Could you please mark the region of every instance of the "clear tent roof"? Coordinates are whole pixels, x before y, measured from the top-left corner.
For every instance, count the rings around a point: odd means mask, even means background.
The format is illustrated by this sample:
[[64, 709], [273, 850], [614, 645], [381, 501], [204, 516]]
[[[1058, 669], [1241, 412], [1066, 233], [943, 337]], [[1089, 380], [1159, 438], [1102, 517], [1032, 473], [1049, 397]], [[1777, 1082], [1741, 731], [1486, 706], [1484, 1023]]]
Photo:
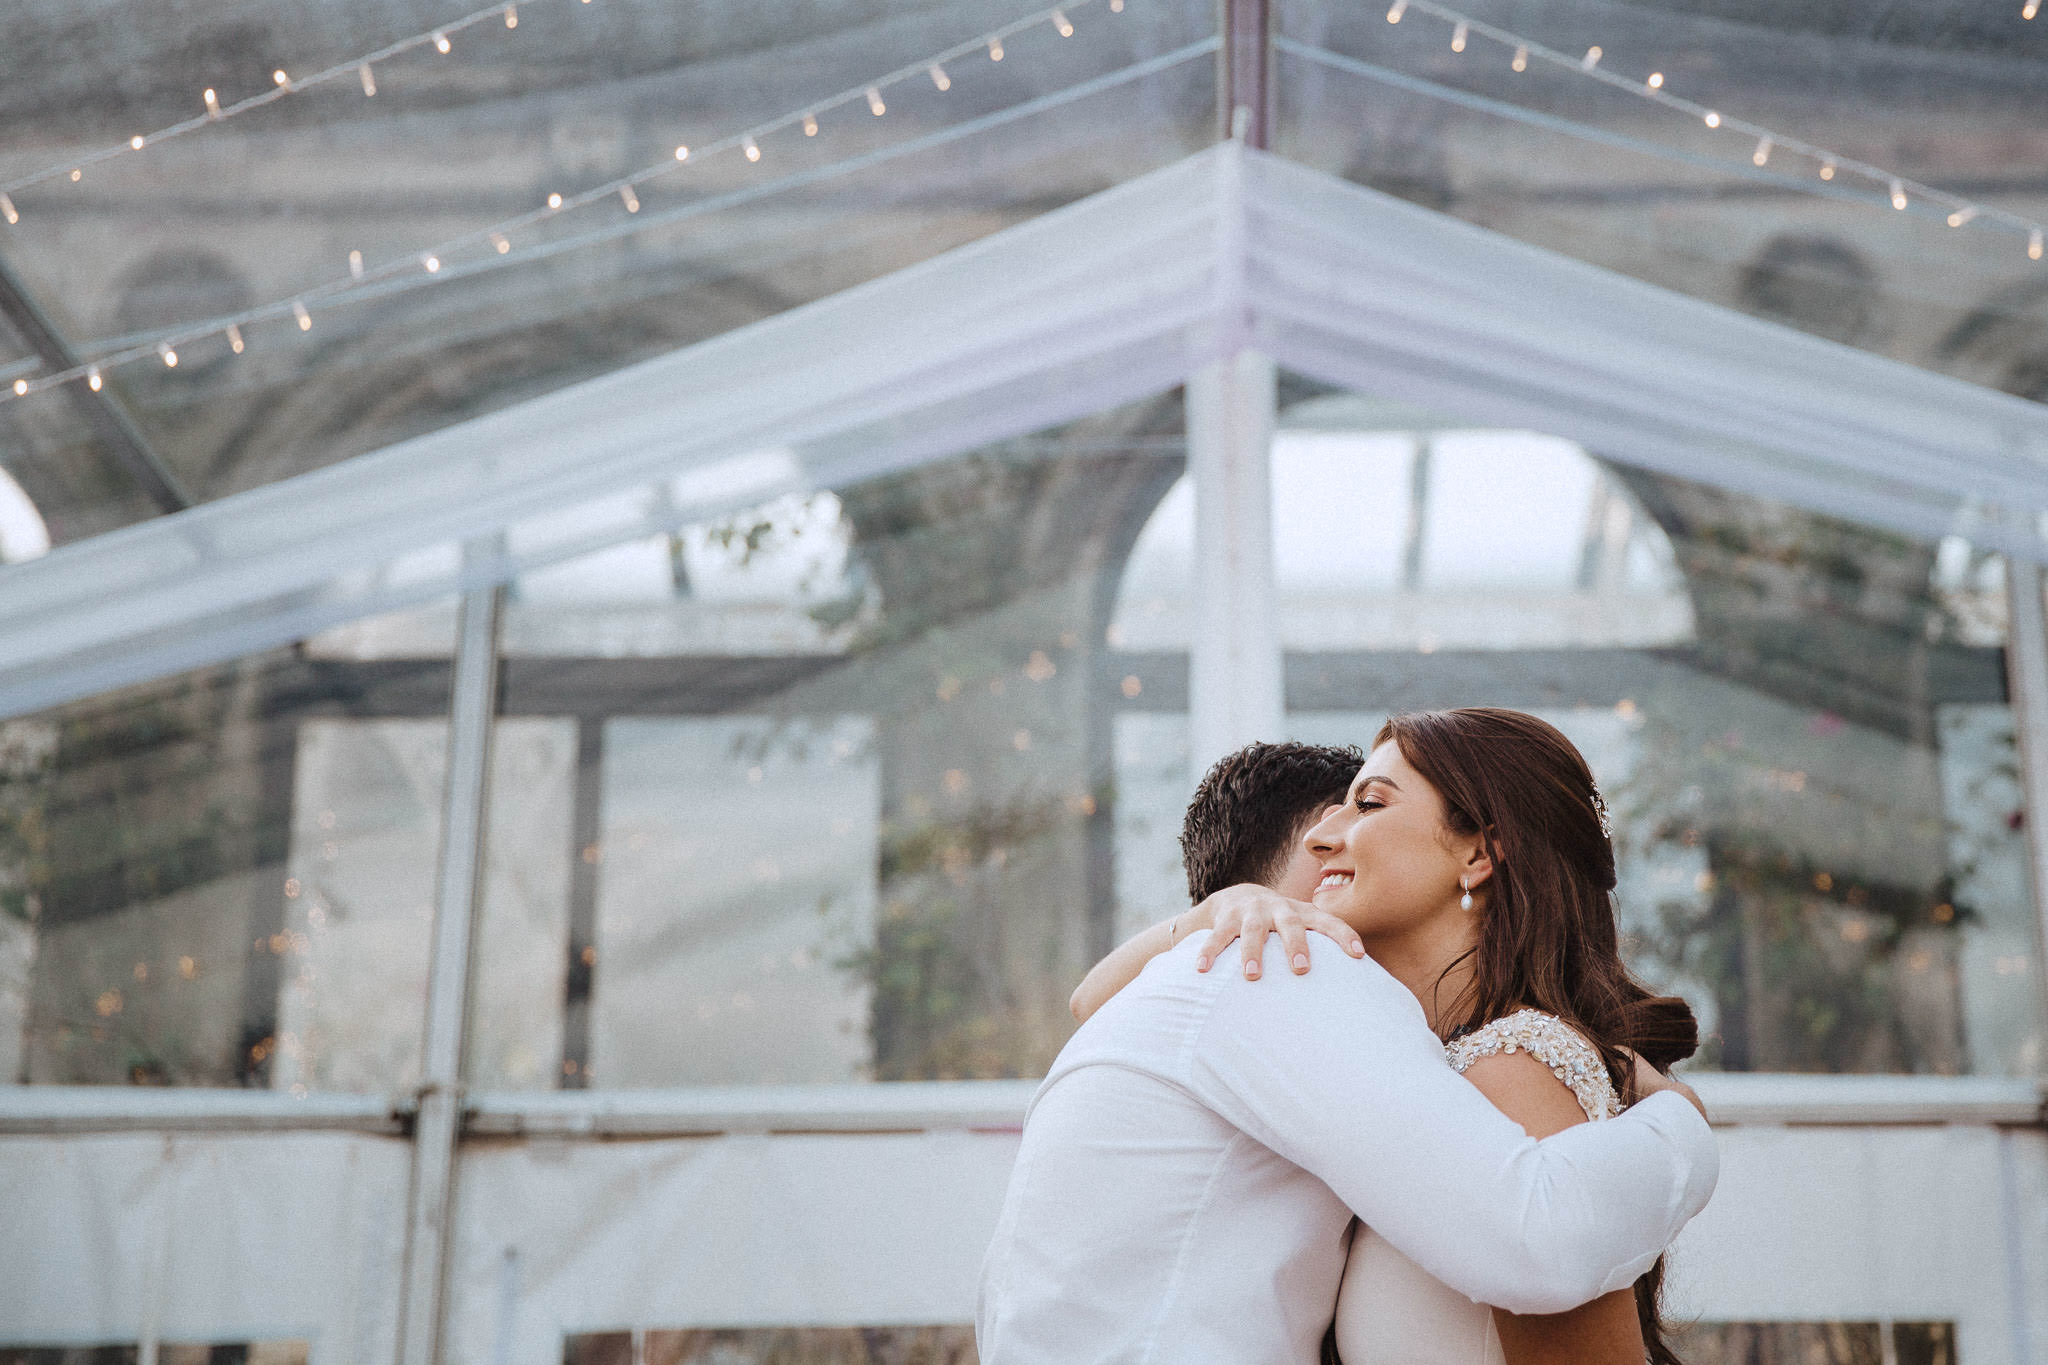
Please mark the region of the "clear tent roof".
[[[79, 161], [82, 170], [15, 187], [0, 244], [13, 302], [0, 326], [0, 382], [39, 380], [57, 364], [50, 340], [79, 363], [141, 351], [104, 378], [143, 452], [197, 503], [256, 488], [424, 435], [827, 297], [1170, 164], [1216, 139], [1213, 6], [1182, 0], [1092, 0], [1067, 6], [1070, 37], [1019, 4], [668, 7], [636, 0], [536, 0], [452, 32], [447, 53], [429, 44], [142, 152], [90, 162], [92, 152], [199, 113], [201, 89], [229, 104], [463, 15], [427, 3], [208, 6], [205, 12], [36, 3], [16, 19], [0, 90], [0, 185]], [[1917, 366], [2037, 398], [2048, 386], [2048, 271], [2015, 223], [2048, 214], [2048, 136], [2034, 127], [2048, 35], [2011, 6], [1666, 5], [1547, 1], [1467, 6], [1477, 28], [1461, 37], [1441, 9], [1283, 3], [1274, 18], [1275, 150], [1283, 157], [1600, 267]], [[162, 514], [79, 383], [0, 401], [0, 460], [59, 547]], [[1599, 46], [1598, 69], [1728, 113], [1721, 129], [1566, 63], [1517, 63], [1503, 33], [1567, 54]], [[1887, 184], [1735, 131], [1746, 120], [1900, 175], [1915, 186], [1898, 212]], [[181, 346], [173, 369], [154, 350], [181, 331], [268, 309], [269, 315]], [[487, 228], [539, 209], [555, 193], [572, 208], [492, 240]], [[651, 166], [666, 172], [577, 208], [575, 197]], [[1953, 228], [1950, 202], [1921, 194], [1921, 184], [1982, 209]], [[1002, 61], [978, 39], [1036, 16], [1002, 43]], [[927, 73], [925, 57], [965, 48]]]

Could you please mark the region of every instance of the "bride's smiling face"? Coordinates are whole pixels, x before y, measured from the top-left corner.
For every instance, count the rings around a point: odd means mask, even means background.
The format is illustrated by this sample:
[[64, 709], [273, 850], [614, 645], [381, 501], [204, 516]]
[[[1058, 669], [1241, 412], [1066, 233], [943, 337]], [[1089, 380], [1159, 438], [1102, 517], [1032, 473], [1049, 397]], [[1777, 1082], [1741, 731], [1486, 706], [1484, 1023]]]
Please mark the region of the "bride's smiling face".
[[1477, 837], [1456, 834], [1446, 819], [1446, 806], [1438, 790], [1407, 762], [1396, 743], [1390, 740], [1373, 751], [1352, 783], [1345, 804], [1334, 808], [1306, 833], [1305, 845], [1324, 870], [1313, 897], [1315, 905], [1347, 922], [1372, 944], [1423, 935], [1434, 938], [1443, 930], [1459, 935], [1473, 933], [1475, 916], [1459, 907], [1461, 876], [1471, 885], [1476, 902], [1490, 869]]

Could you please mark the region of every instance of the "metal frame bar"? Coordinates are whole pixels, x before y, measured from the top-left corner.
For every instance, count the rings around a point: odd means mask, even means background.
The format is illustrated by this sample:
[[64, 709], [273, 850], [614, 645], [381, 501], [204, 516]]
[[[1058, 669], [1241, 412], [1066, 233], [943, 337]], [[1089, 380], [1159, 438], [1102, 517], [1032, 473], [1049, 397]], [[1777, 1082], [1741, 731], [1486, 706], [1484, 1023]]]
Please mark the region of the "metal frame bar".
[[[95, 389], [73, 383], [62, 387], [78, 412], [121, 469], [134, 479], [162, 513], [172, 513], [194, 505], [192, 499], [113, 393], [103, 387]], [[49, 370], [60, 372], [76, 368], [80, 361], [63, 336], [4, 261], [0, 261], [0, 313]]]
[[[1018, 1130], [1039, 1082], [1026, 1080], [784, 1086], [724, 1086], [622, 1091], [485, 1091], [465, 1098], [460, 1134], [465, 1138], [591, 1139], [759, 1134]], [[1970, 1124], [2020, 1128], [2048, 1126], [2048, 1086], [2023, 1078], [1949, 1076], [1690, 1073], [1686, 1079], [1698, 1090], [1718, 1126], [1840, 1126]], [[317, 1131], [402, 1134], [416, 1107], [411, 1097], [317, 1095], [299, 1100], [263, 1091], [187, 1091], [106, 1087], [24, 1087], [0, 1091], [0, 1135], [45, 1136], [84, 1133], [273, 1133]]]
[[2048, 964], [2048, 606], [2044, 606], [2042, 567], [2007, 555], [2006, 574], [2008, 617], [2006, 656], [2008, 690], [2014, 719], [2025, 808], [2024, 827], [2036, 928], [2035, 964]]
[[1277, 605], [1271, 515], [1270, 453], [1276, 397], [1276, 371], [1270, 358], [1246, 349], [1201, 370], [1186, 386], [1189, 465], [1195, 488], [1195, 632], [1189, 656], [1190, 767], [1197, 778], [1217, 759], [1250, 741], [1280, 739], [1284, 730], [1282, 652], [1277, 630]]
[[[503, 591], [494, 586], [465, 592], [461, 602], [454, 671], [443, 834], [433, 932], [422, 1071], [414, 1129], [397, 1358], [401, 1365], [436, 1365], [440, 1357], [457, 1146], [463, 1119], [462, 1074], [466, 1040], [471, 963], [482, 874], [492, 729], [499, 672], [498, 647]], [[489, 546], [471, 546], [470, 554], [490, 554]]]

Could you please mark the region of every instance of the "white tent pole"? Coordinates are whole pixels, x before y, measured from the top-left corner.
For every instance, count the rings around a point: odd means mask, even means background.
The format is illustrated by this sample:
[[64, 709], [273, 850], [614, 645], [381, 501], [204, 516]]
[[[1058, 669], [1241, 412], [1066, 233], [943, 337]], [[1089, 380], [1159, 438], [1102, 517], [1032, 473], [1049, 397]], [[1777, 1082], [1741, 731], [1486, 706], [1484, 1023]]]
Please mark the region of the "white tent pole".
[[1190, 656], [1190, 762], [1197, 779], [1216, 759], [1251, 741], [1279, 739], [1283, 728], [1282, 659], [1277, 629], [1269, 462], [1275, 406], [1275, 366], [1268, 357], [1248, 349], [1198, 370], [1186, 386], [1189, 463], [1195, 491], [1195, 630]]
[[2048, 963], [2048, 607], [2044, 607], [2043, 571], [2038, 564], [2008, 554], [2006, 561], [2008, 628], [2005, 650], [2009, 693], [2018, 743], [2028, 864], [2037, 931], [2035, 947], [2037, 964]]
[[497, 653], [503, 589], [495, 586], [470, 590], [462, 596], [454, 663], [446, 792], [428, 994], [422, 1072], [414, 1136], [398, 1349], [399, 1365], [439, 1365], [456, 1151], [463, 1106], [462, 1073], [474, 928], [481, 877], [492, 718], [496, 708]]

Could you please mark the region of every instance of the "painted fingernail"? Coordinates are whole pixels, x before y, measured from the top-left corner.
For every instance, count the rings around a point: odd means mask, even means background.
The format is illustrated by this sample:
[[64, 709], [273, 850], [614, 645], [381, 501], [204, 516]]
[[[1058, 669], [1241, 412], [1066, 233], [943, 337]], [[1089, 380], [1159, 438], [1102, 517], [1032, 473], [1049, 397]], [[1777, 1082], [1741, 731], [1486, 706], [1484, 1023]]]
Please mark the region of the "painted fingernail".
[[1309, 959], [1307, 955], [1303, 953], [1296, 953], [1292, 959], [1294, 968], [1298, 971], [1306, 971], [1309, 966]]
[[1197, 958], [1197, 970], [1205, 973], [1211, 965], [1211, 959], [1205, 955]]
[[1254, 979], [1258, 977], [1260, 973], [1259, 964], [1254, 961], [1247, 961], [1244, 968], [1245, 976], [1249, 979]]

